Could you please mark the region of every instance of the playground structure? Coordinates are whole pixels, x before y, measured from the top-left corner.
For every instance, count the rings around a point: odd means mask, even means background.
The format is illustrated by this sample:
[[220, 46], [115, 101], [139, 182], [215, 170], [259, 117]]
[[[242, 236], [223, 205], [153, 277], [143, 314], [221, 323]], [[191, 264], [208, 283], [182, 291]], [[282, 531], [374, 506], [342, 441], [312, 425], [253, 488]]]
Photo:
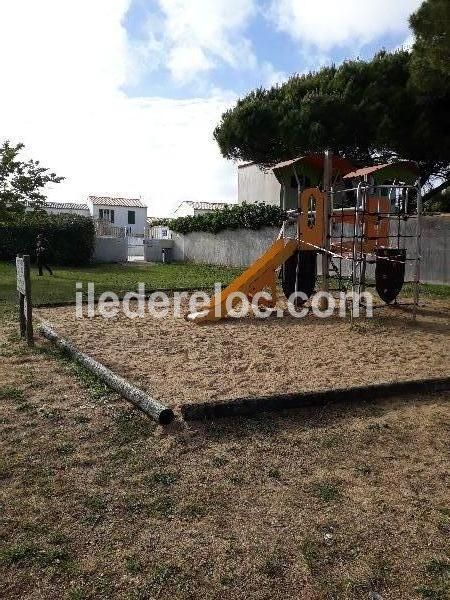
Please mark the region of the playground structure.
[[[313, 154], [280, 163], [272, 169], [281, 184], [281, 203], [285, 217], [278, 238], [266, 251], [226, 288], [214, 296], [209, 304], [200, 311], [188, 315], [189, 320], [198, 323], [217, 320], [226, 317], [244, 297], [252, 304], [258, 292], [269, 291], [271, 300], [258, 296], [256, 303], [273, 309], [277, 302], [277, 281], [280, 276], [284, 296], [295, 304], [303, 303], [315, 292], [320, 257], [322, 281], [321, 289], [325, 292], [348, 292], [352, 299], [355, 293], [361, 294], [368, 286], [368, 267], [374, 266], [375, 288], [381, 300], [388, 305], [395, 303], [405, 281], [407, 266], [412, 265], [413, 301], [413, 315], [415, 319], [419, 299], [420, 257], [421, 192], [416, 164], [405, 161], [356, 169], [346, 160], [325, 151], [324, 155]], [[414, 233], [406, 232], [406, 224], [412, 218], [415, 222]]]

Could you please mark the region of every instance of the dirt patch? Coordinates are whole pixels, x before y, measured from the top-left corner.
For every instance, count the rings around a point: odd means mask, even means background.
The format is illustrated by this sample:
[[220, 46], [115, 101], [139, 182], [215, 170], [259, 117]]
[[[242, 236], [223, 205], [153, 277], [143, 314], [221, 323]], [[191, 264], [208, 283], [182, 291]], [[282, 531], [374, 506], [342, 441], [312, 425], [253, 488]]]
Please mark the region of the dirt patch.
[[450, 375], [450, 307], [446, 302], [430, 301], [419, 312], [417, 321], [413, 323], [409, 308], [376, 310], [373, 319], [360, 318], [351, 325], [348, 319], [335, 318], [323, 319], [311, 316], [299, 320], [292, 317], [261, 319], [252, 318], [232, 319], [200, 326], [172, 316], [161, 320], [150, 316], [131, 320], [122, 314], [108, 321], [99, 316], [92, 319], [76, 320], [74, 308], [42, 309], [40, 314], [54, 324], [57, 330], [87, 352], [114, 370], [140, 385], [161, 402], [175, 408], [183, 403], [342, 387]]
[[1, 483], [0, 596], [9, 599], [190, 599], [265, 600], [295, 598], [307, 600], [387, 598], [394, 600], [446, 597], [446, 539], [450, 528], [447, 483], [449, 416], [447, 395], [392, 399], [375, 404], [305, 409], [278, 415], [197, 425], [177, 423], [163, 430], [79, 370], [52, 354], [50, 345], [40, 342], [34, 352], [19, 342], [12, 326], [0, 327], [0, 472]]

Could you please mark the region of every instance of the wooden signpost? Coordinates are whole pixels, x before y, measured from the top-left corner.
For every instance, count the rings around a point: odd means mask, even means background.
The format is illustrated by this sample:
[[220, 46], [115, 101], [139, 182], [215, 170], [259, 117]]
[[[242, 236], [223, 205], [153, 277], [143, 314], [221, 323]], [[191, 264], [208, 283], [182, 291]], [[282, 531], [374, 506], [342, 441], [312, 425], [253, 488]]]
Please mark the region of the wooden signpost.
[[17, 289], [19, 296], [19, 309], [20, 331], [21, 337], [26, 339], [29, 346], [34, 345], [33, 335], [32, 312], [31, 286], [30, 269], [30, 255], [18, 255], [16, 259], [17, 285]]

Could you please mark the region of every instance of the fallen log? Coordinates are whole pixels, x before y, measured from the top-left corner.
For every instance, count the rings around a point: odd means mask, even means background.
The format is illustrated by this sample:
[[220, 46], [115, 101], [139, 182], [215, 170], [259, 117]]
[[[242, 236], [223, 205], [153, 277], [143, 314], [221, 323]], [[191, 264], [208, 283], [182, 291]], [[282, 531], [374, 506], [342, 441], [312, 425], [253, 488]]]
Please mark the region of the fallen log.
[[445, 392], [450, 390], [450, 377], [400, 381], [353, 387], [280, 394], [260, 397], [244, 397], [227, 400], [181, 405], [181, 411], [185, 421], [194, 420], [214, 419], [221, 417], [234, 417], [249, 416], [263, 412], [270, 412], [316, 406], [324, 406], [334, 403], [367, 402], [395, 396], [405, 396], [413, 394], [426, 394], [438, 392]]
[[140, 410], [159, 423], [163, 425], [171, 423], [174, 419], [174, 415], [173, 411], [160, 403], [122, 377], [118, 375], [93, 358], [78, 349], [70, 342], [62, 337], [46, 323], [41, 323], [39, 330], [40, 334], [53, 343], [65, 354], [69, 355], [80, 364], [94, 374], [109, 387], [129, 401]]

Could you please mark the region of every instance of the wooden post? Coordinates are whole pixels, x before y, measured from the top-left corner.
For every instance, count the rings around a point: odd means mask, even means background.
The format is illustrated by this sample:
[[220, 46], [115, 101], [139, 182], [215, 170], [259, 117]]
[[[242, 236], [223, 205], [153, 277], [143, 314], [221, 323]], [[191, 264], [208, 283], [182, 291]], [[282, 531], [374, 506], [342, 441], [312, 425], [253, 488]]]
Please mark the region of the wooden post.
[[[330, 216], [330, 199], [332, 170], [332, 152], [328, 149], [324, 154], [324, 174], [323, 178], [324, 198], [324, 235], [323, 246], [325, 250], [322, 254], [322, 290], [329, 293], [329, 256], [328, 252], [330, 248], [329, 228]], [[320, 309], [325, 310], [329, 307], [326, 298], [322, 298]]]
[[417, 185], [417, 213], [416, 246], [416, 257], [413, 290], [414, 305], [413, 308], [413, 319], [416, 320], [419, 301], [420, 275], [421, 271], [421, 239], [422, 233], [421, 229], [422, 219], [422, 195], [420, 181]]
[[30, 278], [30, 255], [23, 255], [18, 254], [16, 258], [17, 285], [17, 289], [19, 296], [19, 313], [20, 333], [21, 337], [26, 339], [29, 346], [34, 346], [32, 314], [31, 276]]
[[25, 299], [24, 301], [25, 296], [22, 293], [18, 292], [19, 298], [19, 316], [20, 334], [21, 338], [25, 338], [26, 336], [26, 328], [25, 305]]

